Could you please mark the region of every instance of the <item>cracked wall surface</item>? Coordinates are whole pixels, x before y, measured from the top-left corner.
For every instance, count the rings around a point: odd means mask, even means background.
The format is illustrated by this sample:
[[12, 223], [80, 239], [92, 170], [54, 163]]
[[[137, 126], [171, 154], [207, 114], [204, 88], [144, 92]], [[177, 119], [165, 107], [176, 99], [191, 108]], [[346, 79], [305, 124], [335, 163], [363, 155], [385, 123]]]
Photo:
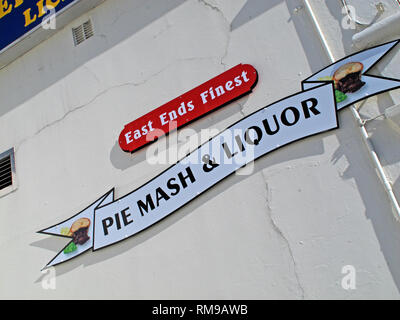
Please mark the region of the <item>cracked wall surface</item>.
[[[121, 298], [144, 299], [321, 299], [399, 298], [400, 271], [400, 229], [393, 217], [384, 193], [369, 161], [348, 110], [340, 113], [340, 129], [293, 144], [258, 160], [251, 175], [233, 175], [163, 221], [125, 242], [97, 252], [86, 254], [56, 268], [57, 290], [43, 290], [41, 268], [65, 245], [65, 241], [36, 234], [36, 231], [72, 216], [114, 186], [118, 198], [135, 189], [167, 168], [169, 164], [149, 165], [146, 161], [146, 150], [130, 155], [120, 151], [117, 139], [124, 125], [239, 63], [250, 63], [259, 71], [259, 82], [252, 93], [186, 127], [197, 132], [206, 128], [222, 130], [238, 120], [266, 105], [299, 91], [301, 81], [328, 63], [305, 11], [293, 12], [302, 1], [210, 0], [108, 0], [59, 31], [52, 37], [0, 71], [0, 152], [15, 146], [18, 187], [16, 191], [0, 199], [0, 249], [3, 255], [0, 277], [0, 298]], [[71, 28], [85, 21], [92, 17], [96, 35], [78, 47], [73, 46]], [[341, 287], [342, 267], [353, 264], [357, 271], [357, 289], [349, 292]], [[334, 18], [326, 7], [326, 22]], [[83, 278], [86, 290], [81, 290]]]

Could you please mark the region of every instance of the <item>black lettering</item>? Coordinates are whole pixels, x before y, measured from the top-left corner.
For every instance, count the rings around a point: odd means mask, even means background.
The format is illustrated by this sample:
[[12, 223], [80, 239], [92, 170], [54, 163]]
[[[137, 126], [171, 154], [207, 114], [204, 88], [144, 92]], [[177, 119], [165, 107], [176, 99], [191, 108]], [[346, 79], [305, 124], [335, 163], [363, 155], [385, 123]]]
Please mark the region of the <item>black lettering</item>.
[[280, 128], [279, 122], [278, 121], [276, 115], [273, 115], [273, 117], [275, 122], [276, 128], [274, 131], [272, 130], [270, 125], [268, 119], [263, 120], [263, 124], [266, 131], [268, 135], [274, 135], [279, 132]]
[[[281, 120], [284, 125], [288, 126], [292, 126], [296, 124], [299, 120], [300, 118], [300, 114], [299, 110], [294, 107], [287, 107], [283, 112], [281, 116]], [[294, 117], [294, 121], [290, 123], [287, 117], [287, 112], [290, 111], [292, 112]]]
[[[304, 114], [306, 119], [310, 118], [311, 116], [310, 111], [315, 115], [319, 115], [320, 113], [320, 111], [316, 109], [316, 107], [318, 104], [318, 100], [314, 98], [309, 98], [311, 99], [306, 100], [301, 103], [302, 105]], [[311, 107], [308, 106], [308, 103], [311, 102]]]
[[122, 219], [125, 226], [129, 225], [129, 224], [133, 223], [133, 219], [129, 220], [128, 219], [131, 215], [132, 214], [126, 212], [129, 210], [129, 207], [121, 211]]
[[232, 154], [229, 148], [226, 144], [227, 143], [223, 143], [222, 146], [227, 157], [229, 159], [233, 158], [237, 153], [238, 155], [238, 152], [236, 152]]
[[183, 187], [184, 188], [188, 187], [187, 186], [186, 179], [190, 178], [191, 183], [194, 183], [196, 180], [190, 167], [187, 167], [186, 170], [188, 175], [187, 176], [183, 176], [183, 174], [181, 173], [178, 174], [178, 176]]
[[[257, 126], [253, 126], [246, 130], [245, 135], [245, 141], [249, 144], [254, 145], [258, 145], [260, 142], [262, 138], [263, 134], [262, 130], [258, 127]], [[249, 133], [252, 129], [253, 130], [256, 132], [257, 136], [258, 137], [253, 140], [251, 140]]]
[[235, 138], [236, 142], [239, 147], [239, 150], [242, 152], [246, 151], [245, 150], [245, 148], [239, 135], [236, 135]]
[[109, 217], [107, 218], [106, 218], [102, 220], [103, 230], [105, 236], [108, 235], [108, 228], [112, 226], [113, 224], [113, 218]]
[[175, 192], [173, 192], [172, 191], [171, 196], [175, 196], [176, 195], [180, 192], [180, 188], [179, 184], [173, 182], [177, 181], [176, 180], [176, 178], [170, 178], [172, 179], [168, 180], [167, 185], [168, 189], [173, 190], [175, 190]]
[[160, 202], [160, 200], [165, 199], [163, 200], [168, 201], [170, 198], [161, 187], [160, 187], [156, 189], [156, 193], [157, 207], [159, 206]]
[[116, 215], [115, 213], [115, 219], [117, 227], [117, 230], [120, 230], [121, 228], [121, 224], [118, 212]]
[[145, 204], [140, 200], [137, 202], [141, 215], [144, 216], [143, 209], [147, 214], [150, 206], [151, 211], [155, 209], [155, 206], [150, 194], [149, 193], [146, 197], [146, 204]]

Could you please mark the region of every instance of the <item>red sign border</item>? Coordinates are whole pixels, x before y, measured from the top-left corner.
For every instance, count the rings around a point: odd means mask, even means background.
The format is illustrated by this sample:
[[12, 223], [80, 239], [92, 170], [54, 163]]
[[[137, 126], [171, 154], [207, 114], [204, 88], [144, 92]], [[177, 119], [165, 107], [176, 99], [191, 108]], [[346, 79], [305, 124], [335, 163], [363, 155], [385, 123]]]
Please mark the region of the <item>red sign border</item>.
[[[259, 75], [257, 69], [253, 65], [240, 63], [231, 69], [227, 70], [211, 79], [196, 87], [190, 90], [176, 98], [149, 112], [125, 125], [119, 136], [118, 143], [122, 151], [132, 154], [158, 141], [159, 138], [166, 137], [171, 133], [175, 132], [178, 129], [183, 128], [188, 125], [224, 107], [231, 103], [236, 101], [251, 93], [258, 83], [259, 79]], [[125, 129], [132, 123], [154, 112], [160, 108], [181, 97], [187, 95], [208, 83], [211, 82], [217, 78], [221, 77], [230, 72], [234, 69], [240, 66], [244, 67], [248, 66], [252, 68], [255, 75], [253, 82], [247, 91], [216, 107], [212, 109], [173, 129], [168, 131], [164, 134], [152, 140], [133, 150], [125, 150], [121, 145], [121, 137]]]

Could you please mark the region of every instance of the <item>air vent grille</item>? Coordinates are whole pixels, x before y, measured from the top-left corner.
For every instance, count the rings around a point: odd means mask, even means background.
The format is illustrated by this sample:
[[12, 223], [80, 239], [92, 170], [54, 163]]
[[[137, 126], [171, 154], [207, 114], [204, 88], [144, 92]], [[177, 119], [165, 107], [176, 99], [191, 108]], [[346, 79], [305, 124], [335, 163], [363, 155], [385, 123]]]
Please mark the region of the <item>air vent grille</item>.
[[91, 20], [89, 18], [89, 20], [85, 22], [81, 25], [77, 27], [72, 29], [75, 47], [82, 43], [86, 40], [90, 38], [94, 35], [93, 25]]
[[93, 36], [94, 34], [93, 28], [91, 20], [89, 20], [83, 24], [83, 29], [86, 40], [87, 39]]
[[7, 156], [2, 158], [0, 158], [0, 190], [4, 189], [12, 185], [12, 163], [11, 154]]

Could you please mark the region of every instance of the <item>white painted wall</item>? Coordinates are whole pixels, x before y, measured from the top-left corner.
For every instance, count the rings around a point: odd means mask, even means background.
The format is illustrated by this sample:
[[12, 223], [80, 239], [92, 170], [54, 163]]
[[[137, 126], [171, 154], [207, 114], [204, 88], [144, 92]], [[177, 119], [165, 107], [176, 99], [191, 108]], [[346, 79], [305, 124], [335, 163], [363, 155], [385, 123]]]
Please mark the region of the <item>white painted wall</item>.
[[[36, 231], [63, 220], [80, 211], [115, 185], [117, 198], [148, 181], [169, 165], [149, 166], [146, 161], [146, 149], [131, 155], [122, 152], [116, 142], [123, 125], [241, 62], [253, 64], [259, 72], [259, 83], [252, 94], [190, 125], [189, 129], [217, 128], [221, 130], [249, 113], [301, 89], [299, 82], [329, 63], [305, 11], [293, 12], [302, 1], [214, 0], [108, 0], [67, 26], [0, 72], [0, 152], [15, 146], [18, 189], [0, 199], [0, 251], [2, 255], [0, 271], [0, 298], [38, 298], [227, 299], [272, 299], [400, 298], [400, 227], [393, 217], [389, 203], [369, 159], [349, 110], [340, 112], [340, 129], [308, 139], [282, 149], [257, 161], [254, 173], [249, 176], [232, 176], [155, 226], [124, 242], [94, 253], [88, 253], [56, 268], [56, 290], [44, 290], [41, 283], [44, 277], [39, 270], [66, 244], [65, 239], [39, 235]], [[338, 58], [351, 51], [350, 40], [354, 30], [341, 30], [341, 6], [315, 0], [314, 4], [326, 28], [326, 33]], [[400, 171], [398, 150], [393, 150], [400, 137], [382, 121], [370, 129], [399, 195]], [[71, 30], [90, 16], [95, 26], [95, 37], [77, 47], [73, 45]], [[341, 287], [344, 265], [353, 265], [357, 271], [357, 290], [347, 291]], [[366, 112], [373, 113], [399, 97], [395, 93], [370, 100]], [[383, 71], [398, 76], [399, 55], [395, 53], [384, 65]]]

